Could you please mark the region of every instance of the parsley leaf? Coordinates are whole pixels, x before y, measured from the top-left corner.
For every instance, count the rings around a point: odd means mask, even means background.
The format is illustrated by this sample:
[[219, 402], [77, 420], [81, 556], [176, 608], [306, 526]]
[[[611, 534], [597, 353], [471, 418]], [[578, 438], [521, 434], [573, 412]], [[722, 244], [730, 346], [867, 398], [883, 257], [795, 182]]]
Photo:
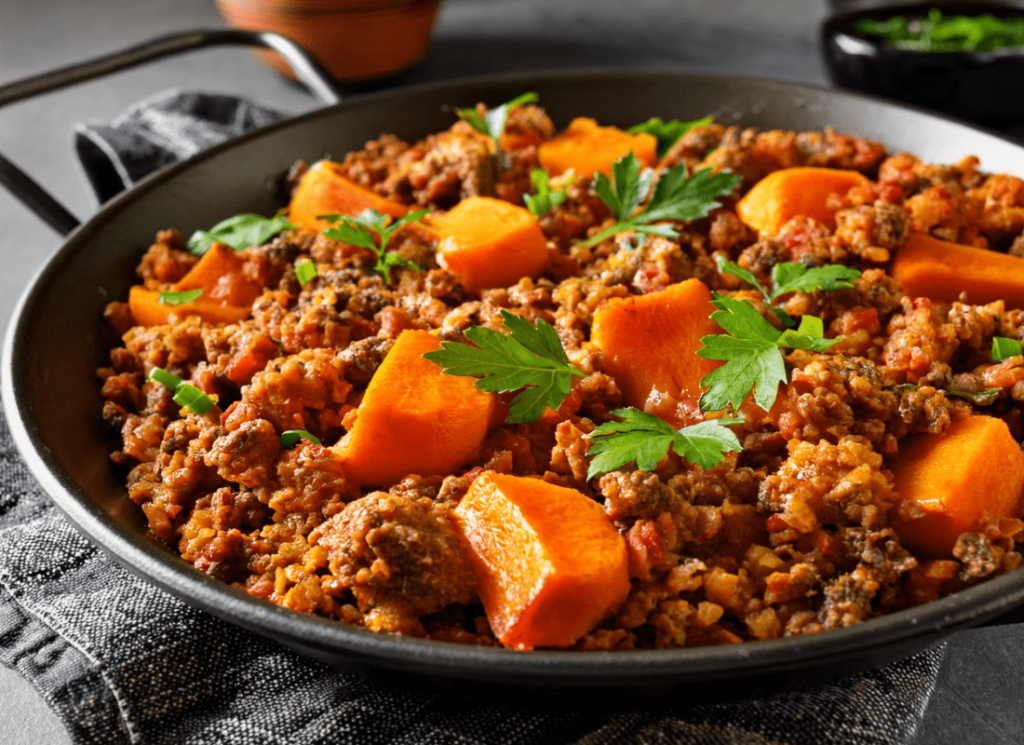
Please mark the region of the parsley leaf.
[[769, 294], [762, 286], [753, 274], [736, 263], [729, 260], [718, 254], [716, 261], [719, 271], [724, 274], [729, 274], [738, 277], [752, 286], [764, 297], [766, 302], [768, 302]]
[[799, 262], [786, 262], [775, 265], [772, 270], [773, 289], [768, 299], [773, 300], [784, 294], [797, 291], [812, 292], [817, 290], [830, 291], [853, 288], [855, 280], [860, 278], [861, 272], [846, 266], [833, 264], [817, 267], [809, 267]]
[[387, 252], [387, 246], [394, 233], [402, 226], [420, 220], [429, 213], [428, 209], [410, 213], [390, 223], [391, 217], [371, 208], [354, 217], [336, 214], [325, 215], [318, 218], [331, 222], [332, 226], [324, 231], [325, 237], [371, 250], [378, 256], [374, 268], [389, 285], [392, 281], [390, 271], [392, 267], [404, 267], [424, 272], [423, 267], [402, 258], [397, 254]]
[[200, 297], [203, 293], [203, 289], [194, 289], [190, 290], [176, 292], [170, 291], [160, 292], [158, 303], [173, 306], [193, 301]]
[[601, 425], [591, 433], [591, 444], [586, 454], [592, 456], [587, 475], [588, 480], [600, 474], [616, 470], [634, 460], [640, 470], [653, 471], [659, 462], [667, 456], [670, 448], [682, 457], [704, 469], [713, 468], [721, 462], [725, 452], [741, 450], [737, 436], [727, 427], [743, 423], [742, 419], [717, 419], [709, 420], [677, 430], [663, 420], [634, 408], [613, 410], [610, 414], [623, 418], [621, 422], [614, 421]]
[[816, 290], [828, 291], [853, 288], [853, 281], [862, 276], [858, 270], [839, 265], [828, 265], [820, 267], [808, 267], [802, 263], [788, 262], [777, 264], [772, 269], [773, 289], [769, 294], [752, 273], [735, 263], [719, 255], [716, 260], [720, 272], [736, 276], [753, 286], [763, 297], [765, 302], [785, 326], [792, 327], [795, 323], [794, 319], [783, 309], [771, 303], [780, 296], [795, 291], [812, 292]]
[[442, 349], [424, 354], [424, 358], [444, 368], [445, 375], [482, 376], [474, 385], [485, 392], [504, 392], [524, 389], [511, 402], [508, 421], [513, 424], [539, 420], [546, 407], [557, 409], [571, 390], [572, 377], [585, 375], [569, 362], [555, 329], [539, 318], [534, 327], [525, 319], [502, 309], [501, 315], [508, 334], [481, 327], [471, 327], [464, 332], [473, 344], [441, 342]]
[[236, 250], [241, 250], [249, 247], [262, 245], [275, 235], [285, 230], [297, 228], [283, 215], [268, 219], [256, 214], [244, 213], [227, 219], [219, 223], [208, 231], [197, 230], [188, 240], [188, 248], [193, 255], [201, 256], [216, 242], [224, 243]]
[[709, 126], [713, 121], [711, 117], [706, 117], [686, 122], [678, 120], [663, 120], [659, 117], [653, 117], [629, 128], [627, 132], [634, 134], [643, 132], [655, 136], [658, 141], [658, 156], [663, 157], [671, 147], [689, 131], [698, 126]]
[[665, 171], [655, 186], [653, 194], [645, 209], [634, 215], [637, 208], [643, 201], [653, 179], [653, 171], [641, 172], [640, 163], [631, 152], [612, 165], [612, 180], [603, 174], [595, 174], [594, 186], [602, 200], [610, 207], [618, 222], [578, 245], [582, 247], [593, 246], [610, 237], [626, 230], [657, 235], [670, 239], [679, 238], [679, 233], [669, 225], [652, 225], [658, 221], [688, 221], [704, 217], [721, 204], [716, 199], [731, 194], [741, 177], [725, 172], [714, 174], [709, 167], [689, 176], [685, 164], [679, 164]]
[[619, 222], [628, 221], [646, 197], [654, 178], [654, 172], [650, 169], [641, 169], [641, 165], [631, 152], [627, 156], [612, 163], [612, 180], [602, 173], [594, 173], [594, 187], [600, 197], [611, 210]]
[[786, 382], [787, 378], [782, 348], [801, 349], [822, 352], [830, 348], [841, 340], [822, 338], [823, 323], [815, 316], [803, 316], [799, 329], [781, 332], [764, 319], [751, 303], [715, 293], [713, 303], [717, 310], [709, 317], [728, 333], [702, 337], [703, 346], [697, 353], [702, 358], [726, 362], [702, 379], [701, 386], [708, 388], [700, 397], [700, 408], [705, 411], [719, 411], [730, 405], [737, 410], [752, 391], [757, 405], [767, 412], [774, 404], [780, 383]]
[[1024, 355], [1024, 348], [1019, 340], [1004, 337], [994, 336], [992, 342], [991, 359], [995, 362], [1000, 362], [1010, 357]]
[[565, 201], [568, 196], [564, 187], [557, 191], [552, 191], [548, 173], [542, 168], [534, 168], [529, 175], [535, 191], [534, 195], [524, 193], [523, 197], [526, 207], [535, 217], [539, 217]]
[[510, 110], [514, 107], [537, 101], [539, 95], [535, 92], [526, 92], [499, 106], [489, 110], [482, 117], [476, 108], [457, 109], [457, 116], [468, 123], [476, 130], [492, 138], [497, 146], [505, 127]]

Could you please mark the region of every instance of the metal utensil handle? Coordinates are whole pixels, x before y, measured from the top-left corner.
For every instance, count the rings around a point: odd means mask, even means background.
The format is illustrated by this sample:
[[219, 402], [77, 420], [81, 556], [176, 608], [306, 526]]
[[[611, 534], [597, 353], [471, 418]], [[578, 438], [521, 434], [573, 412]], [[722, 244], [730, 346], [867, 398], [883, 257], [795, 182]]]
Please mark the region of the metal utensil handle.
[[[298, 45], [283, 36], [268, 32], [215, 29], [191, 31], [164, 36], [127, 49], [68, 67], [35, 76], [0, 87], [0, 107], [21, 100], [96, 78], [150, 61], [192, 50], [222, 45], [263, 47], [278, 52], [287, 62], [298, 79], [312, 95], [326, 106], [341, 101], [340, 87], [331, 74], [311, 55]], [[80, 221], [24, 171], [0, 154], [0, 183], [36, 215], [61, 235], [67, 235], [80, 225]]]

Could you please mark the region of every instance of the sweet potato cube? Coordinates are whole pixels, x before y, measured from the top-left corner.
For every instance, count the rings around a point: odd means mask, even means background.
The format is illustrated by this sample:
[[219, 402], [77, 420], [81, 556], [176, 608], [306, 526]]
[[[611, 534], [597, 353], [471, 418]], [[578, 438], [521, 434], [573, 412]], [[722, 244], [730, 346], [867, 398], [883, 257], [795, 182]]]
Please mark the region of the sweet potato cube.
[[183, 278], [173, 286], [173, 291], [183, 291], [197, 289], [203, 289], [202, 300], [248, 309], [264, 290], [259, 282], [248, 278], [243, 274], [244, 257], [226, 244], [218, 242], [213, 244]]
[[935, 301], [950, 302], [957, 301], [962, 293], [966, 293], [966, 302], [973, 304], [984, 304], [1003, 298], [1009, 308], [1024, 308], [1024, 259], [1002, 253], [940, 240], [924, 234], [913, 233], [896, 252], [891, 272], [911, 297], [927, 297]]
[[140, 286], [132, 286], [129, 292], [129, 307], [136, 324], [144, 326], [163, 325], [170, 323], [172, 315], [178, 318], [195, 315], [207, 322], [217, 324], [222, 323], [226, 324], [237, 323], [248, 317], [251, 311], [250, 307], [238, 307], [209, 301], [201, 297], [193, 301], [176, 305], [161, 304], [159, 300], [161, 292], [153, 290], [148, 290]]
[[423, 354], [440, 349], [440, 341], [428, 331], [404, 330], [370, 381], [351, 430], [334, 446], [340, 453], [346, 477], [362, 485], [387, 487], [410, 474], [425, 476], [450, 474], [470, 460], [480, 449], [491, 423], [497, 420], [499, 403], [496, 396], [476, 389], [473, 378], [445, 375], [439, 366], [423, 358]]
[[396, 218], [404, 216], [408, 210], [405, 206], [381, 196], [343, 176], [340, 164], [329, 161], [319, 161], [309, 168], [302, 178], [292, 197], [289, 207], [288, 220], [297, 226], [313, 230], [321, 230], [329, 226], [328, 221], [317, 219], [321, 215], [336, 214], [355, 216], [368, 209], [373, 209]]
[[455, 510], [456, 521], [468, 547], [470, 563], [490, 625], [501, 642], [519, 649], [570, 646], [623, 604], [630, 589], [626, 543], [597, 503], [576, 491], [540, 480], [485, 471], [474, 480], [471, 488]]
[[703, 377], [724, 363], [698, 357], [695, 352], [702, 347], [700, 338], [722, 332], [709, 317], [714, 310], [710, 291], [700, 280], [690, 279], [654, 293], [609, 300], [594, 313], [591, 341], [602, 351], [604, 369], [615, 379], [623, 393], [627, 404], [661, 418], [678, 428], [704, 420], [698, 404], [703, 389], [699, 385]]
[[516, 284], [523, 277], [536, 278], [545, 267], [548, 257], [546, 238], [533, 215], [526, 209], [502, 200], [486, 197], [469, 197], [445, 214], [431, 219], [430, 227], [438, 238], [438, 262], [458, 277], [464, 288], [475, 292], [485, 289]]
[[903, 543], [926, 557], [941, 559], [950, 558], [957, 536], [966, 531], [982, 532], [991, 520], [1001, 518], [1021, 518], [1024, 513], [1024, 455], [1004, 422], [994, 417], [975, 415], [953, 423], [941, 434], [925, 433], [911, 436], [901, 443], [899, 456], [892, 467], [895, 491], [900, 500], [899, 517], [894, 527]]
[[572, 168], [578, 175], [589, 178], [596, 172], [610, 176], [612, 163], [632, 152], [642, 166], [654, 167], [657, 162], [657, 139], [652, 135], [645, 133], [631, 134], [615, 127], [602, 127], [593, 119], [582, 117], [573, 120], [565, 131], [538, 146], [538, 157], [541, 165], [553, 177]]
[[783, 225], [795, 216], [802, 215], [810, 217], [834, 230], [836, 225], [833, 211], [828, 208], [828, 198], [833, 193], [844, 194], [857, 185], [869, 183], [869, 179], [858, 172], [814, 167], [795, 167], [775, 171], [757, 182], [736, 205], [736, 213], [745, 224], [770, 236], [777, 234]]
[[246, 278], [243, 272], [244, 259], [229, 246], [218, 242], [211, 247], [179, 282], [171, 286], [174, 292], [202, 289], [202, 295], [193, 301], [173, 305], [159, 303], [161, 292], [148, 290], [140, 286], [133, 286], [129, 293], [129, 306], [136, 323], [144, 326], [168, 324], [172, 315], [181, 318], [190, 315], [197, 315], [205, 321], [213, 323], [236, 323], [250, 316], [252, 303], [264, 291], [259, 282]]

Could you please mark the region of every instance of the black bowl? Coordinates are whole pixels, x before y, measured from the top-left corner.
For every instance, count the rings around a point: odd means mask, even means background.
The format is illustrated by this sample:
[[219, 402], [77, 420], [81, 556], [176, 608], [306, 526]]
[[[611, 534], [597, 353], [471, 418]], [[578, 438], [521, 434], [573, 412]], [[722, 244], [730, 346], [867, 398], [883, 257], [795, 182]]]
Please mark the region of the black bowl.
[[896, 49], [881, 39], [856, 32], [855, 25], [860, 19], [883, 20], [900, 15], [925, 15], [929, 8], [937, 8], [947, 15], [977, 15], [989, 13], [998, 17], [1024, 17], [1024, 8], [1020, 4], [963, 0], [958, 2], [907, 3], [880, 6], [875, 3], [852, 4], [852, 10], [832, 14], [823, 22], [820, 33], [820, 48], [824, 63], [832, 82], [841, 87], [873, 94], [940, 111], [992, 127], [1007, 127], [1024, 123], [1024, 97], [1019, 94], [1024, 76], [1024, 46], [981, 52], [919, 52]]

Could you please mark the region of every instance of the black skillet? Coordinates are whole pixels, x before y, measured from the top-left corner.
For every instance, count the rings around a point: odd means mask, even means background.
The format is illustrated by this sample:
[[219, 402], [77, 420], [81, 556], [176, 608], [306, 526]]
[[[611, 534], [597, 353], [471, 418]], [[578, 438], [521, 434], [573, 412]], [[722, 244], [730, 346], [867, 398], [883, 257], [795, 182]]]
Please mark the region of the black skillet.
[[[1018, 571], [938, 601], [848, 628], [815, 635], [731, 646], [636, 652], [517, 652], [387, 636], [286, 610], [211, 579], [183, 562], [148, 536], [143, 515], [126, 497], [122, 477], [107, 457], [117, 445], [102, 420], [95, 369], [106, 362], [100, 317], [108, 300], [126, 297], [139, 256], [159, 229], [175, 227], [187, 233], [243, 211], [271, 214], [277, 209], [274, 181], [296, 160], [340, 155], [387, 131], [409, 141], [446, 128], [454, 121], [450, 107], [499, 103], [533, 89], [559, 127], [580, 114], [623, 127], [653, 116], [688, 119], [711, 115], [726, 124], [798, 130], [832, 127], [884, 142], [893, 150], [911, 150], [927, 160], [950, 163], [973, 152], [987, 169], [1024, 175], [1024, 149], [1004, 138], [949, 120], [857, 95], [757, 79], [672, 72], [587, 71], [504, 76], [448, 82], [370, 95], [294, 118], [217, 147], [160, 172], [109, 203], [73, 233], [38, 274], [22, 298], [8, 330], [3, 352], [2, 401], [15, 441], [36, 478], [79, 530], [125, 567], [196, 607], [325, 662], [459, 679], [570, 688], [597, 687], [646, 691], [674, 686], [742, 692], [774, 690], [823, 680], [888, 663], [931, 645], [956, 630], [985, 622], [1024, 602], [1024, 571]], [[0, 105], [18, 97], [93, 76], [80, 72], [0, 90]], [[54, 212], [54, 200], [38, 190], [30, 201], [57, 229], [73, 227], [74, 217]], [[24, 185], [28, 177], [0, 167], [2, 181]], [[210, 35], [192, 34], [190, 47], [210, 44]], [[129, 55], [132, 64], [148, 57], [144, 48]], [[325, 99], [333, 95], [330, 83], [318, 86]], [[315, 71], [307, 64], [302, 75], [311, 81]], [[230, 44], [247, 41], [232, 35]]]

